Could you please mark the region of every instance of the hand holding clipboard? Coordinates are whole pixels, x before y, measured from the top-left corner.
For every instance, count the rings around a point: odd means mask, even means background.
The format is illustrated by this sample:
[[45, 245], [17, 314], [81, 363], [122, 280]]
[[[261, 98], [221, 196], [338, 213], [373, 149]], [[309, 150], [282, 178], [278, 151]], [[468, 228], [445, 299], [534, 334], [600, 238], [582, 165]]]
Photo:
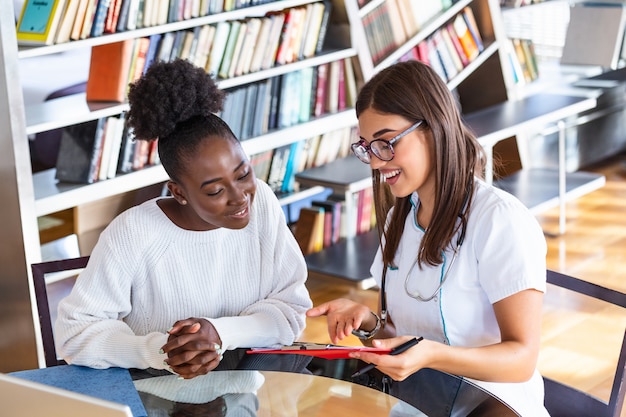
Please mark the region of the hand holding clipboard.
[[[418, 344], [423, 338], [422, 336], [418, 338], [414, 338], [392, 349], [389, 353], [389, 355], [396, 355], [400, 354], [404, 352], [410, 348]], [[359, 376], [375, 368], [376, 366], [375, 364], [371, 363], [358, 370], [350, 376], [353, 378]]]
[[[322, 344], [299, 342], [295, 342], [294, 344], [275, 349], [271, 348], [255, 348], [247, 350], [246, 353], [251, 354], [294, 354], [318, 357], [326, 359], [351, 359], [350, 354], [354, 352], [364, 352], [395, 355], [402, 353], [419, 343], [424, 337], [414, 338], [392, 349], [388, 349], [360, 346], [343, 346], [328, 344]], [[354, 377], [362, 374], [374, 368], [376, 365], [370, 364], [352, 375]]]

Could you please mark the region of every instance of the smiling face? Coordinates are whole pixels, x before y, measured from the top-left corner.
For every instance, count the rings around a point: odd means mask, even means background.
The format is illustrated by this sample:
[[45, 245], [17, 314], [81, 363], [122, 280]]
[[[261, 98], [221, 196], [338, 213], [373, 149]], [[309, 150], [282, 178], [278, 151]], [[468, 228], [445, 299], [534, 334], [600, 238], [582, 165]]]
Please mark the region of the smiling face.
[[209, 230], [218, 228], [239, 229], [246, 227], [250, 219], [250, 212], [256, 189], [256, 183], [254, 173], [247, 157], [240, 145], [232, 140], [219, 138], [211, 138], [200, 143], [197, 150], [185, 165], [184, 171], [180, 176], [179, 182], [169, 181], [168, 188], [179, 203], [187, 202], [179, 205], [179, 215], [175, 221], [179, 226], [189, 230]]
[[[393, 195], [399, 198], [405, 197], [417, 190], [421, 198], [433, 195], [435, 186], [434, 159], [434, 149], [431, 132], [428, 128], [420, 127], [400, 139], [393, 145], [395, 156], [391, 161], [383, 161], [371, 154], [371, 168], [379, 170], [384, 180], [388, 184]], [[389, 140], [411, 126], [415, 122], [396, 115], [380, 113], [370, 108], [363, 111], [359, 116], [359, 125], [360, 137], [369, 144], [372, 140], [381, 139]]]

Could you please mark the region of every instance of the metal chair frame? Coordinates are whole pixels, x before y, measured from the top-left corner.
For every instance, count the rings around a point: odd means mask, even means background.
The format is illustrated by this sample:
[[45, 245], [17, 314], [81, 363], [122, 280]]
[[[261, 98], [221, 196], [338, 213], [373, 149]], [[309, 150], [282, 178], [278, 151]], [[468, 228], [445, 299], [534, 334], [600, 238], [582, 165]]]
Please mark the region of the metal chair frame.
[[66, 271], [76, 271], [76, 274], [86, 266], [90, 256], [84, 256], [82, 257], [74, 258], [43, 262], [31, 265], [35, 293], [45, 361], [46, 367], [48, 367], [65, 364], [63, 360], [58, 358], [56, 351], [53, 330], [53, 324], [51, 318], [51, 308], [56, 308], [56, 305], [51, 306], [48, 296], [48, 292], [46, 278], [48, 274]]
[[[626, 392], [625, 376], [626, 372], [626, 330], [622, 341], [620, 353], [608, 403], [587, 393], [544, 376], [545, 394], [545, 406], [552, 417], [566, 416], [571, 417], [577, 416], [582, 417], [620, 417]], [[621, 307], [626, 308], [626, 294], [555, 271], [547, 270], [547, 282], [556, 286]]]

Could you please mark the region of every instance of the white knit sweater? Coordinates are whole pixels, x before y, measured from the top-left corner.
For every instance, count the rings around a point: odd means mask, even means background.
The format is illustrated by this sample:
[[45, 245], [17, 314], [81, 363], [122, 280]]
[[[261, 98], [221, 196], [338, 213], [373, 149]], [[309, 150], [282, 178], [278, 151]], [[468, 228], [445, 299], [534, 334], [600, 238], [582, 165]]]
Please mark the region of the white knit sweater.
[[166, 331], [178, 320], [194, 317], [203, 317], [210, 320], [220, 335], [224, 349], [273, 346], [292, 343], [301, 333], [305, 324], [305, 311], [312, 305], [305, 283], [307, 273], [305, 261], [295, 240], [287, 225], [281, 208], [275, 196], [265, 183], [259, 181], [252, 207], [250, 223], [242, 230], [233, 230], [222, 228], [210, 231], [187, 231], [174, 225], [156, 204], [157, 198], [130, 209], [120, 215], [105, 229], [91, 255], [88, 266], [80, 275], [70, 295], [60, 303], [55, 335], [58, 353], [69, 363], [98, 368], [115, 367], [164, 369], [166, 356], [158, 352], [167, 340]]

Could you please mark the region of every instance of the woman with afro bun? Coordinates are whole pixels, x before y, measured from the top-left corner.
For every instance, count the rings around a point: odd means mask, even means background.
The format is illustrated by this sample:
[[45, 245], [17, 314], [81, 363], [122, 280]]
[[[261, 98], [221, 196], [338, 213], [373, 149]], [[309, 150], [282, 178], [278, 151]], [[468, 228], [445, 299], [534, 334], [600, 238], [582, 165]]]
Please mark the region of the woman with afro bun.
[[204, 70], [180, 59], [170, 62], [156, 62], [129, 90], [128, 122], [137, 140], [157, 140], [160, 160], [169, 177], [167, 186], [172, 196], [155, 198], [122, 213], [104, 230], [71, 294], [61, 302], [55, 332], [59, 353], [68, 363], [97, 368], [119, 367], [167, 369], [185, 378], [206, 374], [218, 365], [224, 351], [242, 347], [264, 347], [290, 344], [300, 336], [305, 324], [305, 312], [312, 305], [305, 283], [307, 272], [303, 256], [287, 225], [279, 202], [267, 184], [256, 179], [251, 165], [238, 140], [224, 121], [214, 113], [221, 111], [224, 94]]

